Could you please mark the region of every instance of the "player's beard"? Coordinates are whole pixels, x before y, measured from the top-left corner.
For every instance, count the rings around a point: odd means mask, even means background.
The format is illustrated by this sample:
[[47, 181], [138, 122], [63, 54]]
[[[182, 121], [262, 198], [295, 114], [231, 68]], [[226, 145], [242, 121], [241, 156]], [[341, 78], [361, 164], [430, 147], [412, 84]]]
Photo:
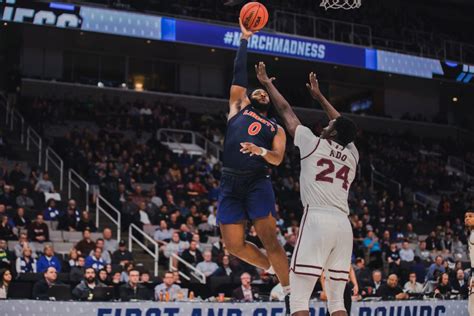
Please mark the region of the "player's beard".
[[266, 113], [269, 111], [271, 104], [270, 102], [267, 104], [260, 103], [260, 102], [256, 100], [251, 98], [250, 100], [251, 102], [252, 107], [253, 107], [258, 111], [262, 113], [264, 112]]

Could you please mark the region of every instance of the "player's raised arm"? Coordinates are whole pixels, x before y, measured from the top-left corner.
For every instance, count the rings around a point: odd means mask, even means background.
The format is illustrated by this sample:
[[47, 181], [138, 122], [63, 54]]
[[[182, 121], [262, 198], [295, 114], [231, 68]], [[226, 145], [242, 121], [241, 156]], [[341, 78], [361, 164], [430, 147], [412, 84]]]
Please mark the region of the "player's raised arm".
[[247, 96], [248, 79], [247, 66], [247, 50], [248, 40], [253, 34], [253, 32], [247, 30], [243, 25], [241, 20], [239, 19], [240, 26], [242, 34], [239, 48], [237, 52], [236, 57], [234, 61], [234, 68], [232, 85], [230, 91], [230, 96], [229, 103], [230, 109], [228, 119], [229, 120], [236, 114], [244, 107], [250, 103], [250, 101]]
[[288, 131], [291, 136], [295, 138], [295, 134], [297, 126], [302, 124], [299, 120], [286, 99], [284, 98], [273, 84], [272, 82], [275, 78], [269, 78], [266, 71], [266, 67], [263, 62], [259, 62], [259, 64], [255, 66], [257, 77], [260, 83], [264, 86], [268, 93], [272, 102], [280, 116], [281, 116]]
[[316, 75], [313, 71], [309, 75], [309, 81], [306, 85], [312, 97], [319, 102], [328, 116], [330, 120], [333, 120], [342, 115], [332, 106], [332, 105], [325, 97], [320, 90], [319, 85], [319, 83]]

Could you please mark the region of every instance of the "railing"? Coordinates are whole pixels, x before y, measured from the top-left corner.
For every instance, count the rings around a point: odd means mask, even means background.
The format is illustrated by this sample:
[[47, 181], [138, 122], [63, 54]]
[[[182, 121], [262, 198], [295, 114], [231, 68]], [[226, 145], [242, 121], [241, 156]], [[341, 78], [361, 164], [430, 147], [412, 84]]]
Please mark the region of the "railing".
[[57, 171], [59, 174], [59, 187], [61, 192], [63, 189], [63, 179], [64, 167], [64, 163], [63, 161], [55, 151], [50, 147], [48, 147], [45, 152], [45, 170], [48, 171], [51, 176], [51, 172], [49, 170], [49, 166], [50, 164], [55, 167]]
[[80, 190], [82, 185], [84, 187], [85, 195], [85, 201], [84, 205], [83, 205], [86, 211], [89, 211], [89, 193], [90, 189], [89, 185], [77, 172], [72, 169], [68, 169], [68, 198], [71, 199], [73, 195], [72, 192], [73, 187], [72, 186], [74, 185], [76, 189]]
[[26, 141], [26, 147], [27, 151], [30, 151], [34, 145], [38, 151], [38, 165], [42, 167], [42, 148], [43, 144], [42, 139], [38, 133], [32, 128], [29, 126], [26, 131], [27, 132]]
[[13, 131], [15, 127], [15, 120], [19, 123], [20, 127], [19, 135], [21, 144], [24, 144], [25, 138], [24, 132], [25, 130], [25, 121], [23, 117], [19, 112], [14, 109], [10, 109], [10, 114], [8, 118], [10, 121], [10, 130]]
[[431, 207], [431, 210], [436, 210], [439, 203], [439, 200], [438, 200], [423, 193], [419, 192], [415, 192], [413, 195], [413, 202], [421, 205], [424, 207]]
[[[99, 227], [100, 221], [100, 213], [104, 214], [105, 216], [117, 226], [117, 240], [121, 241], [120, 240], [121, 234], [121, 214], [113, 205], [100, 195], [98, 195], [96, 202], [96, 227]], [[115, 215], [111, 215], [112, 212]]]
[[402, 188], [401, 183], [398, 182], [388, 177], [377, 171], [373, 165], [371, 167], [371, 188], [373, 189], [375, 184], [377, 184], [387, 189], [393, 193], [397, 194], [397, 197], [401, 197], [402, 192]]
[[[153, 257], [154, 261], [154, 275], [158, 277], [158, 271], [159, 251], [159, 247], [158, 243], [141, 229], [137, 226], [135, 224], [131, 224], [129, 228], [129, 242], [128, 246], [131, 253], [132, 251], [132, 247], [133, 241], [139, 245], [142, 249]], [[142, 242], [138, 237], [135, 237], [134, 232], [139, 233], [141, 237], [149, 241], [154, 247], [154, 251], [150, 250], [147, 245]]]
[[180, 257], [176, 254], [172, 254], [170, 258], [169, 265], [169, 271], [178, 271], [179, 274], [187, 280], [190, 281], [191, 279], [190, 277], [181, 271], [176, 268], [173, 264], [173, 260], [175, 260], [179, 262], [188, 268], [192, 276], [193, 276], [202, 284], [206, 284], [206, 277], [202, 272], [198, 270], [192, 265]]
[[[205, 153], [213, 157], [218, 160], [220, 159], [222, 148], [218, 145], [209, 140], [200, 134], [196, 132], [188, 130], [170, 129], [163, 128], [157, 131], [157, 139], [161, 141], [167, 142], [171, 141], [179, 145], [179, 146], [183, 151], [187, 149], [182, 145], [189, 144], [198, 146], [203, 149]], [[192, 154], [199, 154], [197, 153], [189, 153]]]
[[465, 162], [464, 160], [454, 156], [449, 156], [448, 159], [447, 166], [459, 171], [463, 173], [469, 180], [473, 178], [474, 178], [474, 165]]

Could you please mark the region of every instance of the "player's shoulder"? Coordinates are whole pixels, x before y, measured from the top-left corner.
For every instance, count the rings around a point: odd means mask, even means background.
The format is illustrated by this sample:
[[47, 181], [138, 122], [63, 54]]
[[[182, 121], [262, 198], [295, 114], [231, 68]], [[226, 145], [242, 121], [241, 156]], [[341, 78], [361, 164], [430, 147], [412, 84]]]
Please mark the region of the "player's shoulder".
[[359, 153], [357, 148], [355, 144], [352, 142], [353, 143], [349, 143], [346, 147], [346, 149], [350, 151], [350, 152], [354, 157], [356, 161], [356, 164], [359, 160]]

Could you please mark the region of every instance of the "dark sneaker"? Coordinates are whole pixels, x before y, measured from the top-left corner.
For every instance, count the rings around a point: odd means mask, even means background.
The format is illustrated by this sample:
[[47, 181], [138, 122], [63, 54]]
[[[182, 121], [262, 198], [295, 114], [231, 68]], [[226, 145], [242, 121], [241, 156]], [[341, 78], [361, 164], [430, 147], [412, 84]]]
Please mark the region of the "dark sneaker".
[[290, 296], [288, 293], [285, 297], [285, 303], [286, 311], [285, 315], [287, 316], [291, 316], [290, 305]]

